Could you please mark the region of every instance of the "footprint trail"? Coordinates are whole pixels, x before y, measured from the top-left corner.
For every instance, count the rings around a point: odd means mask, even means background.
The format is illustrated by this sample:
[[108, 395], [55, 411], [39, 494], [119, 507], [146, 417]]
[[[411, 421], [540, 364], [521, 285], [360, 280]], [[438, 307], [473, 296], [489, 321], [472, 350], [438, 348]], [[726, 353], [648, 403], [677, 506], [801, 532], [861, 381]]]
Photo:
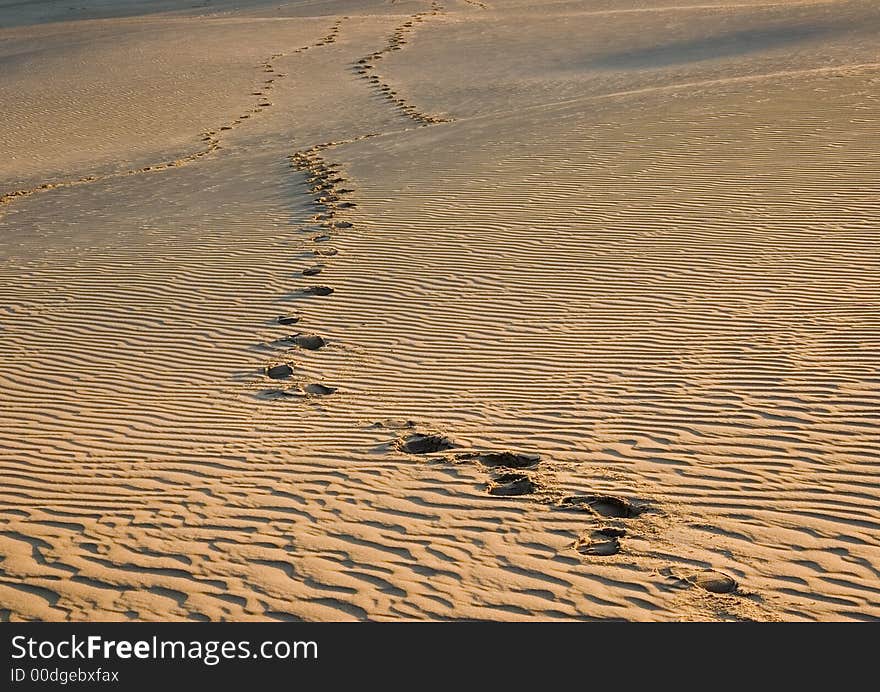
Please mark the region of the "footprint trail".
[[275, 53], [269, 56], [257, 66], [266, 77], [250, 95], [257, 97], [251, 107], [239, 114], [236, 118], [213, 129], [203, 131], [200, 136], [203, 146], [199, 149], [173, 160], [160, 162], [140, 167], [104, 174], [88, 175], [73, 179], [43, 183], [35, 187], [16, 190], [0, 194], [0, 210], [17, 200], [56, 189], [66, 188], [188, 166], [222, 149], [222, 139], [226, 134], [240, 126], [253, 116], [262, 112], [273, 105], [266, 97], [275, 86], [277, 81], [286, 78], [288, 74], [277, 71], [272, 62], [278, 59], [303, 52], [311, 48], [335, 42], [342, 24], [349, 17], [343, 17], [335, 22], [325, 36], [315, 43], [286, 52]]

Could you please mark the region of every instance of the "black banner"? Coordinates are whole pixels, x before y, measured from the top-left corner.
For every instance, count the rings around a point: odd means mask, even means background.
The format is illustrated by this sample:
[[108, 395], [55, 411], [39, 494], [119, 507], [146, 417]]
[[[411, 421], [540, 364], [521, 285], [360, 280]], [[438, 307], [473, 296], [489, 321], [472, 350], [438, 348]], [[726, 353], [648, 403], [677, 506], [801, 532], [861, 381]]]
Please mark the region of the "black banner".
[[[828, 660], [830, 638], [816, 638], [816, 628], [802, 625], [709, 623], [697, 625], [614, 623], [454, 623], [165, 623], [109, 623], [95, 624], [47, 623], [5, 624], [0, 629], [5, 642], [7, 667], [0, 680], [0, 689], [91, 689], [118, 690], [199, 688], [215, 684], [220, 689], [301, 689], [315, 685], [332, 690], [335, 685], [409, 681], [411, 686], [433, 686], [442, 679], [469, 686], [468, 670], [499, 683], [551, 677], [560, 671], [579, 672], [585, 685], [611, 676], [625, 676], [627, 683], [666, 674], [681, 666], [709, 666], [730, 658], [749, 658], [749, 667], [725, 666], [725, 682], [767, 665], [778, 668], [788, 653], [809, 661]], [[842, 649], [844, 639], [835, 638]]]

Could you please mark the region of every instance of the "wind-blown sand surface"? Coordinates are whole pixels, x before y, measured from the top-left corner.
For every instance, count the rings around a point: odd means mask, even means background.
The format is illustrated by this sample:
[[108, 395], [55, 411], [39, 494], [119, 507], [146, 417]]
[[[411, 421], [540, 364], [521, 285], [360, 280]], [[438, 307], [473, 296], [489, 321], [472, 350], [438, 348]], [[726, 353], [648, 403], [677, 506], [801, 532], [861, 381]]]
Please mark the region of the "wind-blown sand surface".
[[874, 0], [776, 1], [587, 0], [206, 2], [79, 2], [75, 12], [64, 3], [0, 1], [0, 613], [4, 619], [714, 619], [853, 620], [880, 619], [880, 8]]

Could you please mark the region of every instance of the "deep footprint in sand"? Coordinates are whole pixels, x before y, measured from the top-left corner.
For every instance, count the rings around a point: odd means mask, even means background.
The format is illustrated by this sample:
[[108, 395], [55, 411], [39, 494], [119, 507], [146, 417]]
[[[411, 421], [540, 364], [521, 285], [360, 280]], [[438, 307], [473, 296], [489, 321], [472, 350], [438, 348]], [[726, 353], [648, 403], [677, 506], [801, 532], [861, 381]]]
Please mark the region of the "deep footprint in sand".
[[312, 286], [301, 289], [301, 292], [306, 295], [321, 296], [326, 296], [331, 295], [335, 290], [331, 288], [326, 286]]
[[297, 334], [286, 339], [300, 348], [308, 350], [317, 350], [326, 346], [326, 342], [321, 336], [313, 334]]
[[718, 594], [727, 594], [735, 592], [738, 587], [737, 581], [732, 577], [723, 573], [712, 570], [705, 570], [685, 577], [685, 580], [711, 593]]
[[645, 508], [635, 505], [626, 499], [604, 495], [575, 495], [562, 498], [559, 502], [559, 506], [566, 508], [590, 510], [595, 513], [605, 517], [616, 518], [631, 518], [637, 516], [643, 512]]
[[399, 450], [409, 454], [429, 454], [448, 450], [454, 447], [454, 443], [445, 436], [434, 434], [429, 434], [415, 433], [404, 438], [397, 440], [395, 444]]
[[313, 251], [314, 255], [320, 257], [327, 257], [334, 256], [338, 254], [338, 250], [329, 246], [328, 248], [317, 249]]
[[326, 396], [332, 394], [337, 391], [337, 388], [318, 383], [312, 383], [303, 387], [303, 391], [310, 395], [319, 396]]
[[291, 366], [287, 364], [277, 364], [266, 368], [265, 372], [268, 377], [275, 380], [286, 379], [292, 376], [293, 370]]
[[285, 315], [283, 316], [279, 316], [276, 318], [276, 322], [281, 325], [289, 325], [297, 323], [301, 319], [299, 315]]
[[315, 265], [305, 269], [301, 272], [303, 276], [314, 276], [320, 274], [323, 269], [323, 265]]
[[488, 494], [495, 496], [509, 497], [510, 496], [519, 496], [533, 493], [537, 490], [538, 486], [528, 474], [522, 473], [504, 473], [495, 476], [488, 482], [487, 489]]
[[486, 467], [493, 468], [497, 467], [518, 468], [531, 468], [540, 463], [540, 455], [536, 454], [531, 454], [519, 453], [508, 451], [503, 451], [499, 452], [468, 452], [455, 455], [456, 461], [475, 461]]

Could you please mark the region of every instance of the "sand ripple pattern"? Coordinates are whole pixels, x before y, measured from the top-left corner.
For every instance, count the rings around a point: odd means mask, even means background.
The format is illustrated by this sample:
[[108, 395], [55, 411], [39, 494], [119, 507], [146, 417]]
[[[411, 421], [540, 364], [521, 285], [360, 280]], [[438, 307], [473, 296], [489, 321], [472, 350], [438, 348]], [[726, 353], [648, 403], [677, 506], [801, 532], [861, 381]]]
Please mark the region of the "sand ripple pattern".
[[[567, 3], [511, 1], [486, 12], [463, 6], [411, 34], [405, 53], [383, 51], [382, 74], [423, 111], [456, 114], [444, 127], [414, 127], [351, 77], [351, 66], [412, 18], [408, 15], [348, 11], [343, 31], [316, 23], [312, 42], [298, 34], [299, 54], [266, 47], [253, 105], [211, 136], [224, 145], [192, 165], [98, 179], [16, 198], [0, 219], [0, 619], [281, 620], [401, 619], [864, 620], [880, 618], [879, 459], [880, 347], [876, 124], [880, 119], [875, 43], [863, 40], [879, 16], [870, 2], [822, 4], [618, 7], [600, 21]], [[717, 33], [752, 35], [769, 22], [776, 28], [747, 54], [719, 55]], [[638, 48], [607, 44], [611, 33], [639, 37]], [[796, 12], [796, 32], [779, 31]]]
[[[649, 123], [639, 115], [653, 112], [649, 94], [630, 95], [596, 109], [586, 123], [576, 105], [560, 106], [552, 111], [553, 128], [540, 132], [541, 115], [526, 125], [519, 114], [496, 118], [493, 134], [479, 144], [462, 130], [481, 127], [459, 120], [456, 132], [430, 143], [447, 151], [447, 166], [420, 173], [399, 157], [370, 152], [398, 175], [366, 185], [358, 212], [362, 248], [341, 247], [352, 264], [346, 295], [377, 289], [408, 318], [401, 327], [387, 323], [360, 342], [375, 362], [366, 390], [390, 392], [385, 378], [404, 371], [412, 408], [440, 410], [444, 396], [492, 420], [496, 440], [549, 459], [557, 487], [593, 494], [600, 477], [604, 494], [649, 498], [663, 516], [639, 540], [621, 539], [621, 545], [672, 579], [684, 569], [719, 569], [740, 583], [740, 605], [762, 603], [783, 618], [875, 618], [878, 605], [877, 501], [877, 424], [880, 324], [876, 317], [880, 274], [876, 253], [865, 252], [878, 231], [871, 182], [878, 159], [865, 145], [880, 105], [869, 87], [872, 77], [856, 71], [843, 77], [822, 74], [765, 80], [762, 101], [745, 106], [728, 86], [711, 84]], [[460, 414], [440, 432], [476, 436], [480, 424]], [[812, 88], [823, 94], [825, 110], [817, 115], [798, 95]], [[782, 104], [789, 115], [783, 127], [769, 110]], [[393, 208], [371, 203], [400, 189]], [[422, 197], [425, 189], [443, 190], [433, 202]], [[350, 318], [367, 319], [352, 305]], [[584, 551], [603, 551], [590, 540]]]

